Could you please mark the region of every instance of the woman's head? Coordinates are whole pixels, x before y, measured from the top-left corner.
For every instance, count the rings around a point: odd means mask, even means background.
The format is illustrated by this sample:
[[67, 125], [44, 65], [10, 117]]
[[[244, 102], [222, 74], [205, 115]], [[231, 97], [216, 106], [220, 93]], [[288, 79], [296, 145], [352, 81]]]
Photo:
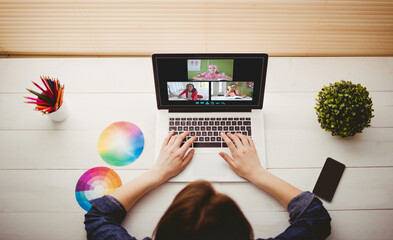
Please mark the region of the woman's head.
[[208, 72], [211, 74], [218, 74], [220, 73], [216, 64], [209, 64], [208, 67]]
[[186, 87], [187, 90], [193, 92], [197, 91], [196, 90], [193, 84], [187, 84]]
[[197, 181], [189, 184], [180, 192], [177, 195], [165, 213], [160, 220], [155, 230], [155, 239], [160, 240], [169, 239], [173, 240], [182, 239], [194, 240], [201, 239], [205, 240], [222, 239], [234, 239], [239, 240], [243, 239], [248, 240], [253, 238], [253, 232], [250, 224], [236, 203], [227, 195], [216, 192], [210, 183], [205, 181]]

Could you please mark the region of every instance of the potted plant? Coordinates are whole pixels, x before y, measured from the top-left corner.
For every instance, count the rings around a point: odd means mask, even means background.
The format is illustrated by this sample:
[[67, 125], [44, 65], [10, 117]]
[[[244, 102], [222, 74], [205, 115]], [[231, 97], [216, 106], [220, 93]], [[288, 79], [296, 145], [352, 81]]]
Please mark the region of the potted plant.
[[358, 84], [353, 84], [352, 82], [342, 80], [338, 82], [324, 86], [318, 94], [318, 98], [314, 99], [317, 101], [315, 109], [317, 114], [317, 117], [322, 129], [332, 133], [333, 136], [338, 135], [336, 136], [346, 137], [353, 136], [357, 133], [361, 133], [363, 129], [370, 126], [371, 119], [373, 116], [372, 101], [366, 88]]

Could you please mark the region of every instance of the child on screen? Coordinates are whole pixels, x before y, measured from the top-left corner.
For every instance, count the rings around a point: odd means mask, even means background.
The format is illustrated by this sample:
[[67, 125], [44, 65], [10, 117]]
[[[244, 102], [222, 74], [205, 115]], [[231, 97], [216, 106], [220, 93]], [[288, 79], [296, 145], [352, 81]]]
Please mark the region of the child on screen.
[[180, 99], [182, 95], [185, 94], [186, 98], [187, 99], [191, 101], [196, 101], [198, 97], [198, 93], [196, 89], [193, 84], [188, 84], [187, 83], [186, 88], [183, 92], [178, 95], [178, 96]]
[[191, 79], [196, 80], [214, 80], [221, 79], [228, 80], [232, 80], [232, 78], [230, 76], [223, 74], [220, 73], [216, 64], [209, 64], [208, 67], [208, 71], [203, 73], [201, 73]]
[[243, 93], [236, 89], [237, 88], [237, 84], [230, 84], [228, 87], [228, 91], [225, 91], [225, 97], [238, 97], [236, 96], [240, 97], [245, 98], [247, 95]]

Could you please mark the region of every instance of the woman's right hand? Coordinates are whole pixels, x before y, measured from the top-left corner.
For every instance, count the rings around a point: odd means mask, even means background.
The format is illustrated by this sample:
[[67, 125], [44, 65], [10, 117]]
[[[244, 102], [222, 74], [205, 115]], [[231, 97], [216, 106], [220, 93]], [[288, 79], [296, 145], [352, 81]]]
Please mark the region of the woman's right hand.
[[195, 135], [190, 138], [181, 146], [182, 141], [191, 133], [187, 131], [182, 133], [179, 135], [174, 135], [173, 129], [166, 137], [163, 144], [161, 149], [157, 161], [151, 170], [161, 177], [165, 181], [177, 175], [184, 170], [189, 163], [193, 157], [195, 149], [188, 151], [188, 150], [192, 144], [196, 139]]
[[221, 133], [221, 137], [223, 138], [232, 154], [232, 158], [227, 154], [221, 151], [219, 154], [230, 166], [234, 171], [238, 175], [251, 181], [256, 177], [258, 177], [262, 172], [266, 171], [262, 166], [259, 159], [253, 140], [249, 137], [241, 134]]

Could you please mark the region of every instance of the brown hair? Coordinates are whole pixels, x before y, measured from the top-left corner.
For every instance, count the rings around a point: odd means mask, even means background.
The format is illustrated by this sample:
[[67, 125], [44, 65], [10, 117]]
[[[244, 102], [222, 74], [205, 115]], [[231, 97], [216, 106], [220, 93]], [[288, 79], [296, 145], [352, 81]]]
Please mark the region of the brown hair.
[[253, 239], [253, 231], [250, 224], [237, 204], [228, 196], [215, 191], [211, 183], [204, 181], [196, 181], [189, 184], [181, 191], [177, 195], [167, 210], [161, 218], [155, 229], [153, 234], [156, 240], [175, 240], [180, 239], [197, 240], [210, 240], [225, 239], [229, 240], [234, 239], [239, 240], [243, 239], [246, 240]]

